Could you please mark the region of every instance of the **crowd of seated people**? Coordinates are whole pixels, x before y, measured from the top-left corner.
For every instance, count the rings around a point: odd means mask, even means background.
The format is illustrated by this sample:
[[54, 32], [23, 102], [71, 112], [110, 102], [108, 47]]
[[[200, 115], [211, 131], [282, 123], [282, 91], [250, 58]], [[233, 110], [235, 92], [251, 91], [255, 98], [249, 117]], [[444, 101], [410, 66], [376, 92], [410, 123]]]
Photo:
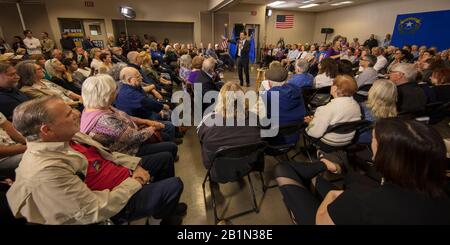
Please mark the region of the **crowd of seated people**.
[[[301, 224], [347, 224], [448, 223], [448, 210], [443, 209], [449, 202], [444, 190], [443, 169], [440, 165], [446, 159], [441, 137], [426, 125], [405, 119], [425, 114], [430, 103], [444, 105], [450, 101], [450, 51], [416, 46], [392, 47], [388, 36], [380, 46], [373, 35], [361, 45], [357, 38], [350, 44], [345, 37], [338, 36], [330, 43], [284, 45], [284, 42], [269, 46], [263, 51], [262, 65], [267, 67], [265, 78], [256, 92], [268, 95], [268, 100], [254, 105], [235, 103], [236, 99], [226, 93], [247, 91], [234, 82], [223, 83], [218, 67], [224, 65], [231, 69], [234, 65], [224, 47], [174, 43], [167, 40], [160, 44], [148, 37], [142, 43], [135, 34], [129, 38], [122, 33], [116, 43], [108, 41], [108, 48], [98, 47], [86, 37], [83, 47], [77, 47], [65, 32], [60, 42], [62, 49], [57, 49], [46, 34], [39, 42], [28, 30], [24, 39], [18, 38], [12, 46], [3, 45], [0, 67], [0, 167], [2, 184], [8, 185], [9, 192], [1, 192], [2, 204], [6, 199], [13, 216], [38, 224], [92, 224], [111, 219], [115, 224], [150, 216], [166, 223], [177, 223], [188, 207], [179, 201], [184, 185], [176, 175], [174, 164], [178, 157], [178, 144], [182, 143], [183, 129], [172, 125], [169, 114], [175, 106], [170, 100], [177, 88], [194, 95], [193, 84], [202, 84], [202, 96], [211, 91], [219, 92], [216, 104], [204, 102], [202, 107], [211, 109], [198, 128], [205, 168], [209, 168], [212, 155], [219, 147], [253, 143], [261, 139], [259, 126], [210, 126], [204, 121], [243, 117], [245, 122], [252, 115], [271, 118], [272, 94], [279, 94], [279, 126], [294, 124], [305, 125], [305, 136], [316, 140], [318, 161], [310, 165], [288, 162], [281, 164], [275, 173], [283, 198], [295, 222]], [[360, 145], [372, 145], [372, 151], [365, 149], [363, 160], [374, 160], [375, 171], [384, 178], [363, 187], [350, 188], [354, 183], [344, 162], [353, 161], [333, 148], [352, 143], [356, 136]], [[327, 133], [327, 128], [340, 123], [353, 122], [365, 119], [375, 125], [375, 132]], [[321, 176], [323, 172], [344, 176], [348, 184], [344, 192], [330, 191], [333, 187]], [[329, 100], [311, 107], [304, 93], [306, 89], [326, 91]], [[417, 205], [412, 207], [414, 214], [425, 212], [423, 207], [436, 206], [435, 210], [426, 210], [426, 217], [412, 216], [407, 221], [400, 205], [415, 201]], [[398, 195], [393, 209], [382, 208], [390, 205], [387, 196]], [[229, 114], [230, 107], [242, 109], [243, 114]], [[277, 143], [297, 143], [298, 136]], [[411, 142], [428, 147], [420, 152]], [[313, 184], [320, 195], [308, 191]], [[400, 151], [399, 160], [388, 158]], [[419, 175], [421, 171], [431, 171], [429, 176]], [[405, 173], [394, 172], [399, 168], [406, 168]], [[369, 201], [371, 205], [359, 208]], [[410, 162], [410, 155], [417, 156]]]
[[[83, 42], [83, 47], [76, 47], [66, 32], [60, 41], [62, 50], [55, 48], [49, 49], [51, 42], [47, 35], [43, 35], [42, 45], [32, 37], [32, 32], [27, 30], [25, 44], [18, 42], [16, 52], [10, 48], [4, 50], [0, 64], [0, 130], [1, 209], [3, 214], [5, 210], [11, 210], [8, 217], [25, 218], [27, 222], [41, 224], [89, 224], [102, 222], [109, 219], [116, 223], [122, 223], [146, 217], [152, 217], [164, 224], [179, 224], [187, 209], [186, 204], [178, 202], [183, 188], [183, 182], [176, 177], [174, 162], [178, 160], [178, 144], [182, 143], [183, 129], [173, 125], [170, 120], [171, 109], [177, 106], [170, 101], [173, 90], [177, 83], [187, 83], [187, 75], [182, 79], [178, 77], [179, 69], [178, 61], [183, 54], [194, 58], [203, 73], [219, 78], [214, 69], [219, 57], [210, 52], [214, 49], [194, 49], [193, 45], [153, 45], [159, 52], [154, 59], [155, 51], [148, 46], [142, 46], [135, 35], [129, 39], [131, 50], [127, 50], [128, 45], [112, 44], [108, 48], [98, 47], [87, 37]], [[210, 81], [197, 76], [193, 82], [205, 83], [219, 83], [216, 79]], [[56, 197], [63, 201], [50, 205]], [[24, 48], [26, 55], [17, 56], [17, 50], [22, 54]], [[127, 43], [127, 38], [118, 41]], [[192, 73], [187, 65], [187, 74]]]

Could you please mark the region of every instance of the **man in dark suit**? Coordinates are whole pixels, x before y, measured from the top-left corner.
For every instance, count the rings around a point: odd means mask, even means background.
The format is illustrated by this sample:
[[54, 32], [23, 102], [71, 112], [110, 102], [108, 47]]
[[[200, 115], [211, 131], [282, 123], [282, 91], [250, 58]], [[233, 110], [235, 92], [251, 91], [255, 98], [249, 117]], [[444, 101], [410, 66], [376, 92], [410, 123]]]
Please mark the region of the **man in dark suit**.
[[245, 79], [247, 88], [248, 87], [250, 83], [249, 72], [249, 60], [250, 46], [250, 42], [247, 38], [247, 33], [244, 31], [240, 33], [240, 36], [238, 40], [229, 40], [229, 42], [237, 44], [237, 48], [235, 56], [237, 60], [238, 69], [238, 73], [241, 87], [243, 84], [243, 72], [244, 70], [246, 81]]
[[[194, 84], [201, 84], [202, 86], [202, 99], [208, 91], [220, 91], [220, 86], [221, 88], [222, 83], [220, 83], [218, 77], [215, 73], [214, 71], [216, 63], [216, 61], [212, 58], [207, 58], [203, 63], [201, 73], [199, 74], [194, 82]], [[203, 103], [203, 106], [202, 111], [203, 111], [211, 105], [214, 103]]]

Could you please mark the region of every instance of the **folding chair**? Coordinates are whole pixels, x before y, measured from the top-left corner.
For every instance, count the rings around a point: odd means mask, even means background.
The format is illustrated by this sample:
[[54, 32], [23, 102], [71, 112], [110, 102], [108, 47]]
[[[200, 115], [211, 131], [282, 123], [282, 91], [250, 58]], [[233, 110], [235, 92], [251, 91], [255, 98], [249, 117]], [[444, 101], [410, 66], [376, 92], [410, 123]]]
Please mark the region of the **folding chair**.
[[[372, 126], [372, 122], [365, 120], [356, 120], [358, 121], [339, 123], [329, 126], [323, 136], [319, 138], [313, 138], [308, 135], [305, 130], [303, 136], [305, 151], [307, 156], [312, 163], [312, 158], [309, 152], [312, 148], [323, 150], [328, 152], [342, 150], [346, 150], [350, 146], [356, 143], [361, 132]], [[333, 146], [323, 143], [321, 140], [325, 135], [330, 133], [343, 134], [347, 134], [355, 132], [355, 136], [353, 138], [349, 143], [339, 146]], [[302, 153], [302, 151], [298, 151], [291, 159], [295, 158], [298, 155]], [[323, 149], [325, 145], [327, 149]]]
[[262, 172], [264, 169], [264, 150], [267, 144], [266, 142], [259, 142], [255, 143], [235, 146], [225, 146], [218, 149], [212, 158], [211, 165], [208, 170], [202, 184], [204, 198], [206, 203], [206, 198], [205, 185], [208, 178], [210, 182], [211, 197], [215, 221], [216, 225], [219, 220], [217, 213], [217, 208], [215, 196], [212, 186], [212, 183], [223, 184], [240, 180], [247, 176], [250, 186], [253, 203], [253, 208], [225, 218], [226, 217], [220, 218], [223, 220], [235, 218], [253, 212], [259, 213], [259, 209], [257, 205], [255, 193], [250, 175], [251, 172], [258, 171], [261, 178], [261, 182], [263, 187], [263, 191], [265, 192], [265, 186]]

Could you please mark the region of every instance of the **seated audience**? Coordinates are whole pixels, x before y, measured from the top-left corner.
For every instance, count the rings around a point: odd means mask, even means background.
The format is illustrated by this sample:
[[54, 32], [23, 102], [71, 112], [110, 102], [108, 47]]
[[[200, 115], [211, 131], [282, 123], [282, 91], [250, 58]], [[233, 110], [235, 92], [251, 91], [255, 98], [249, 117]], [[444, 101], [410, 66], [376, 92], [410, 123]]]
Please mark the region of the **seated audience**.
[[[89, 69], [89, 56], [87, 51], [86, 51], [82, 48], [76, 48], [74, 59], [80, 69], [87, 70]], [[90, 73], [90, 70], [89, 71]]]
[[[116, 108], [127, 113], [128, 115], [144, 119], [157, 120], [164, 124], [163, 134], [162, 134], [164, 141], [175, 141], [175, 129], [172, 123], [165, 121], [160, 121], [164, 118], [160, 115], [166, 114], [164, 113], [171, 108], [168, 105], [161, 103], [147, 95], [142, 87], [142, 81], [143, 79], [139, 71], [132, 67], [124, 67], [120, 73], [121, 85], [116, 98], [115, 103]], [[181, 142], [177, 138], [177, 143]]]
[[52, 59], [51, 64], [53, 70], [48, 74], [52, 77], [50, 81], [58, 85], [79, 95], [81, 94], [81, 84], [72, 79], [71, 73], [67, 72], [65, 65], [60, 61], [57, 59]]
[[187, 80], [188, 82], [192, 84], [196, 82], [198, 76], [200, 75], [202, 67], [204, 60], [205, 60], [203, 56], [195, 56], [192, 60], [192, 69]]
[[377, 58], [373, 55], [368, 54], [363, 58], [360, 59], [360, 65], [363, 69], [363, 70], [356, 78], [357, 83], [358, 87], [359, 88], [365, 85], [371, 84], [377, 79], [378, 75], [377, 71], [373, 68], [376, 62]]
[[[222, 84], [219, 81], [219, 79], [215, 72], [215, 68], [216, 62], [213, 58], [208, 58], [203, 62], [202, 67], [201, 73], [199, 74], [194, 82], [195, 83], [203, 84], [202, 85], [202, 96], [205, 96], [206, 93], [210, 91], [219, 91]], [[203, 103], [203, 111], [211, 105], [213, 103]]]
[[[376, 80], [371, 88], [368, 93], [368, 98], [367, 102], [361, 104], [364, 119], [371, 122], [375, 122], [380, 119], [393, 117], [397, 116], [397, 88], [393, 82], [389, 80]], [[367, 131], [359, 136], [359, 142], [362, 143], [367, 143], [367, 144], [371, 142], [371, 132]]]
[[396, 49], [394, 53], [394, 58], [388, 66], [387, 69], [387, 73], [389, 73], [396, 64], [405, 63], [408, 61], [405, 58], [405, 56], [407, 53], [408, 52], [402, 49]]
[[112, 68], [112, 62], [110, 53], [103, 52], [105, 53], [101, 53], [99, 57], [100, 61], [102, 61], [102, 65], [99, 68], [99, 74], [108, 74]]
[[376, 62], [373, 68], [379, 73], [384, 69], [387, 67], [388, 63], [387, 59], [383, 56], [384, 50], [382, 47], [376, 47], [372, 49], [372, 55], [376, 57]]
[[295, 73], [287, 83], [295, 85], [300, 88], [307, 87], [312, 87], [314, 78], [311, 74], [308, 73], [309, 67], [309, 62], [303, 59], [297, 59], [295, 63]]
[[[264, 92], [270, 90], [271, 88], [272, 87], [277, 86], [281, 86], [284, 81], [284, 80], [280, 82], [281, 81], [270, 81], [265, 75], [264, 80], [259, 84], [261, 84], [259, 90], [260, 92]], [[284, 69], [284, 68], [283, 64], [279, 61], [272, 61], [269, 66], [269, 68], [266, 72], [269, 70], [274, 70], [274, 69], [278, 70], [280, 69]]]
[[[197, 128], [197, 133], [201, 143], [203, 164], [208, 170], [211, 165], [211, 158], [218, 149], [223, 146], [234, 146], [258, 142], [260, 139], [260, 131], [258, 127], [249, 125], [249, 121], [250, 113], [248, 109], [249, 104], [242, 100], [238, 99], [239, 93], [243, 96], [244, 92], [242, 88], [238, 83], [232, 82], [228, 82], [221, 88], [214, 111], [206, 115], [200, 124]], [[210, 125], [207, 121], [211, 122], [218, 121], [223, 122], [223, 126], [215, 125]], [[245, 122], [245, 126], [237, 126], [237, 120], [242, 120]], [[226, 125], [226, 119], [230, 120], [233, 117], [233, 125]]]
[[44, 75], [43, 70], [40, 66], [32, 62], [28, 61], [21, 61], [16, 67], [18, 75], [19, 73], [20, 79], [18, 84], [18, 88], [30, 98], [34, 98], [52, 95], [58, 96], [65, 101], [68, 105], [73, 106], [79, 106], [81, 98], [81, 96], [71, 91], [65, 89], [60, 86], [49, 81], [44, 79]]
[[127, 58], [123, 55], [123, 51], [122, 48], [118, 47], [112, 47], [111, 51], [112, 55], [112, 61], [114, 64], [121, 63], [128, 63], [128, 62]]
[[94, 75], [98, 74], [99, 70], [103, 63], [100, 59], [101, 51], [99, 48], [92, 48], [90, 52], [90, 55], [92, 59], [91, 64], [90, 62], [91, 73]]
[[[288, 76], [287, 70], [282, 67], [277, 67], [268, 70], [265, 75], [269, 82], [270, 89], [267, 92], [266, 110], [268, 118], [272, 118], [271, 110], [273, 101], [273, 94], [278, 93], [278, 103], [279, 107], [274, 109], [278, 109], [278, 125], [281, 127], [294, 124], [302, 124], [306, 111], [302, 94], [302, 88], [296, 84], [285, 82]], [[284, 138], [277, 137], [269, 139], [270, 145], [289, 144], [297, 142], [300, 134], [295, 134], [295, 135]]]
[[353, 65], [351, 61], [344, 59], [340, 59], [338, 63], [338, 75], [348, 75], [354, 77]]
[[25, 138], [19, 133], [18, 133], [11, 123], [7, 120], [5, 116], [0, 112], [0, 176], [9, 178], [14, 179], [14, 172], [22, 158], [22, 154], [27, 150]]
[[382, 177], [380, 183], [373, 187], [358, 183], [354, 183], [345, 190], [336, 190], [333, 185], [320, 176], [312, 180], [315, 184], [315, 188], [323, 199], [322, 203], [313, 193], [308, 190], [308, 182], [319, 173], [327, 170], [332, 171], [336, 168], [327, 161], [306, 165], [299, 163], [286, 162], [278, 166], [276, 170], [276, 178], [285, 203], [291, 213], [295, 223], [305, 225], [318, 224], [335, 225], [391, 225], [408, 224], [423, 225], [450, 224], [450, 200], [445, 190], [447, 183], [445, 174], [446, 152], [444, 142], [437, 132], [422, 123], [414, 121], [405, 121], [398, 119], [382, 119], [376, 123], [373, 133], [372, 150], [374, 154], [374, 165]]
[[361, 110], [359, 105], [353, 98], [354, 93], [357, 91], [357, 85], [355, 79], [347, 75], [339, 75], [334, 80], [330, 93], [333, 98], [328, 104], [318, 107], [314, 115], [305, 117], [305, 121], [308, 125], [306, 132], [310, 137], [322, 139], [317, 143], [326, 151], [329, 147], [326, 146], [339, 146], [348, 144], [353, 138], [355, 133], [344, 134], [330, 133], [324, 135], [329, 126], [340, 123], [356, 121], [361, 119]]
[[450, 102], [450, 68], [447, 68], [443, 69], [438, 69], [432, 72], [431, 81], [433, 86], [431, 88], [431, 97], [430, 102], [440, 102], [445, 103]]
[[[45, 97], [24, 103], [16, 108], [13, 121], [14, 126], [27, 140], [27, 149], [16, 172], [16, 179], [7, 193], [8, 202], [15, 217], [25, 217], [29, 223], [44, 224], [91, 224], [104, 221], [109, 218], [119, 224], [128, 221], [151, 216], [160, 219], [168, 217], [176, 211], [179, 199], [183, 189], [183, 184], [179, 178], [171, 177], [167, 170], [162, 167], [163, 162], [157, 162], [149, 158], [138, 158], [118, 153], [111, 153], [100, 144], [84, 134], [79, 133], [79, 114], [64, 103], [61, 99], [54, 97]], [[149, 184], [151, 176], [154, 177], [153, 182]]]
[[67, 73], [67, 77], [71, 77], [75, 85], [76, 84], [82, 84], [87, 77], [81, 72], [78, 70], [80, 70], [78, 66], [76, 61], [73, 59], [69, 59], [67, 58], [63, 60], [63, 64], [65, 65]]
[[336, 61], [330, 58], [324, 58], [319, 64], [319, 70], [318, 74], [315, 78], [313, 83], [315, 88], [327, 87], [332, 85], [333, 84], [333, 80], [336, 76], [338, 72], [338, 66]]
[[427, 99], [423, 89], [418, 86], [415, 80], [417, 75], [417, 71], [413, 64], [399, 63], [392, 67], [389, 74], [389, 79], [394, 82], [397, 86], [398, 96], [397, 107], [397, 111], [402, 114], [407, 114], [421, 112], [424, 110], [427, 102]]
[[19, 80], [20, 80], [20, 76], [18, 75], [14, 66], [7, 62], [0, 62], [0, 111], [8, 120], [12, 120], [13, 111], [15, 107], [24, 102], [30, 99], [27, 95], [19, 90], [16, 86]]
[[112, 151], [115, 151], [130, 155], [142, 156], [157, 153], [170, 153], [172, 165], [177, 153], [177, 147], [175, 143], [171, 142], [163, 142], [152, 144], [149, 142], [152, 137], [158, 137], [155, 132], [164, 128], [164, 124], [154, 121], [129, 116], [125, 113], [112, 107], [117, 94], [117, 85], [110, 75], [98, 75], [93, 77], [88, 78], [83, 85], [83, 101], [85, 108], [82, 113], [81, 120], [80, 131], [88, 135]]

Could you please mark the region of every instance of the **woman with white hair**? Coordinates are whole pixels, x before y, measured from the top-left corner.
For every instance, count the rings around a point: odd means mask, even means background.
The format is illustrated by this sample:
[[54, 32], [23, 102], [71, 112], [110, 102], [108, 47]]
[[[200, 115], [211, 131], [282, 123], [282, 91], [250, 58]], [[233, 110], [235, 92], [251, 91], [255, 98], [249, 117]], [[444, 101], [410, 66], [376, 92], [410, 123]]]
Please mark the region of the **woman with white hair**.
[[191, 72], [192, 64], [192, 60], [191, 56], [186, 54], [180, 57], [180, 67], [179, 76], [182, 80], [183, 84], [183, 88], [187, 89], [186, 88], [186, 84], [190, 82], [188, 80]]
[[[215, 111], [205, 116], [200, 124], [197, 128], [197, 133], [201, 142], [203, 163], [207, 169], [210, 167], [213, 154], [221, 147], [226, 146], [233, 146], [254, 143], [260, 141], [260, 129], [255, 125], [251, 126], [249, 122], [251, 117], [257, 119], [256, 115], [252, 114], [249, 110], [248, 101], [240, 97], [244, 97], [244, 91], [238, 83], [232, 82], [227, 82], [221, 89], [218, 96]], [[217, 125], [208, 126], [207, 121], [223, 122], [223, 126]], [[238, 126], [239, 119], [246, 123], [244, 126]], [[227, 119], [229, 122], [230, 118], [233, 122], [233, 125], [227, 125]]]
[[[397, 117], [397, 89], [396, 85], [392, 81], [388, 80], [381, 79], [374, 81], [372, 86], [368, 93], [368, 99], [366, 103], [361, 104], [364, 119], [369, 121], [374, 122], [380, 119], [393, 117]], [[359, 143], [370, 143], [372, 136], [370, 131], [367, 131], [359, 136]]]
[[163, 152], [169, 152], [174, 159], [177, 153], [177, 147], [175, 143], [171, 142], [150, 143], [153, 137], [160, 141], [158, 130], [164, 127], [161, 123], [154, 121], [132, 117], [121, 111], [111, 106], [117, 95], [117, 85], [111, 76], [103, 74], [88, 78], [83, 84], [82, 89], [82, 94], [85, 107], [81, 117], [80, 131], [87, 134], [111, 150], [127, 154], [140, 156]]

